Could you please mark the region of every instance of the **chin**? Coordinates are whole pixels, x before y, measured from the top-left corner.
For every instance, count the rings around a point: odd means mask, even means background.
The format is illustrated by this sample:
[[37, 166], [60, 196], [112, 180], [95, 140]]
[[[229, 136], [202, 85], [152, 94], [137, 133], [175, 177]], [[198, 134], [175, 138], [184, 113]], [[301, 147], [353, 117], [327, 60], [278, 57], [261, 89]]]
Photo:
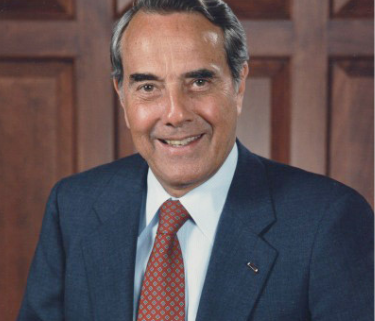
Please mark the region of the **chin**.
[[174, 175], [170, 175], [161, 177], [163, 187], [167, 190], [167, 192], [171, 193], [171, 191], [178, 191], [179, 197], [183, 195], [202, 184], [210, 178], [210, 176], [203, 173], [200, 173], [196, 171], [192, 173], [187, 173], [181, 176], [181, 172], [178, 172]]
[[194, 175], [195, 176], [190, 175], [184, 176], [179, 175], [175, 175], [171, 176], [169, 174], [166, 178], [165, 176], [164, 182], [168, 185], [173, 187], [177, 189], [181, 188], [185, 188], [191, 186], [191, 185], [195, 185], [199, 182], [199, 178]]

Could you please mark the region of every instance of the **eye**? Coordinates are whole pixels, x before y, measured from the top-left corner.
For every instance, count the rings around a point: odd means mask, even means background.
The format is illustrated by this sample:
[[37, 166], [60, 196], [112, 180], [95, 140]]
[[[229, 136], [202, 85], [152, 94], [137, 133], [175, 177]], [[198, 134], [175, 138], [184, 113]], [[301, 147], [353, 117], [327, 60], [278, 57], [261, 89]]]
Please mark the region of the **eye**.
[[146, 92], [152, 92], [154, 89], [155, 88], [154, 85], [150, 84], [146, 84], [144, 85], [140, 88]]
[[201, 87], [207, 84], [208, 81], [204, 79], [198, 79], [194, 81], [194, 84], [199, 87]]

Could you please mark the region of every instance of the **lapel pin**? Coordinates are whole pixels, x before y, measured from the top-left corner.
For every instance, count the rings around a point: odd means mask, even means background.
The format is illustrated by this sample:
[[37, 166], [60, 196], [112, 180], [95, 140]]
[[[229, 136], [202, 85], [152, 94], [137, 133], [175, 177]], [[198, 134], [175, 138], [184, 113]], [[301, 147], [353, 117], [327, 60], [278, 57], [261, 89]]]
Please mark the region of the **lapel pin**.
[[248, 262], [247, 265], [252, 271], [253, 269], [253, 272], [257, 274], [259, 271], [258, 267], [256, 267], [254, 263], [250, 262]]

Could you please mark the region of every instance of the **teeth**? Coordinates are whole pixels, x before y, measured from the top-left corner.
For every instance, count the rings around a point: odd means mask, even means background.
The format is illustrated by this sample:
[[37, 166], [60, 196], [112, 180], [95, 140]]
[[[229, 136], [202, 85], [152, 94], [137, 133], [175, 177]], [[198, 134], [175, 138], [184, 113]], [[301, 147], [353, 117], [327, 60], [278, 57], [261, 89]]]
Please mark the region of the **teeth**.
[[185, 146], [190, 143], [196, 140], [202, 136], [200, 135], [197, 136], [188, 138], [187, 138], [183, 140], [165, 140], [165, 142], [169, 145], [173, 146], [174, 147], [180, 147]]

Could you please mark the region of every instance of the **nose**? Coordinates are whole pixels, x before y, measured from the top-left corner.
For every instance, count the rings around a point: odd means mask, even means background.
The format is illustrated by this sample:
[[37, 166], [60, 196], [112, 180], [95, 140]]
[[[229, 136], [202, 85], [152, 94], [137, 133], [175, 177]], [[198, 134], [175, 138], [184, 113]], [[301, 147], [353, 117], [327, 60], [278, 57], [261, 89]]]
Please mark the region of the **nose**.
[[181, 127], [184, 123], [189, 122], [193, 120], [193, 113], [191, 110], [189, 99], [183, 92], [183, 91], [179, 89], [175, 89], [170, 91], [166, 98], [165, 106], [165, 110], [163, 118], [164, 124], [168, 126]]

